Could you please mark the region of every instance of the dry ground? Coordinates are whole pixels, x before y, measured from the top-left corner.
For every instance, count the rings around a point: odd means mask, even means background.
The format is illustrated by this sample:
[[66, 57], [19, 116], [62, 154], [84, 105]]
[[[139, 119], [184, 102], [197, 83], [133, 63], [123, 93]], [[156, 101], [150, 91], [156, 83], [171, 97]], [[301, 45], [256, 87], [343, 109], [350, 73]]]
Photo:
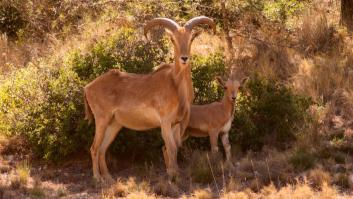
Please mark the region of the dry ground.
[[[295, 172], [288, 162], [291, 152], [279, 152], [267, 150], [259, 154], [250, 153], [244, 154], [234, 151], [237, 158], [233, 158], [234, 168], [223, 164], [220, 153], [216, 156], [207, 156], [206, 152], [194, 151], [183, 148], [179, 160], [181, 171], [181, 175], [172, 181], [168, 180], [164, 170], [163, 160], [159, 159], [149, 162], [142, 159], [117, 158], [109, 157], [109, 167], [113, 175], [117, 180], [116, 184], [110, 185], [95, 182], [92, 178], [90, 157], [88, 153], [81, 153], [64, 162], [56, 165], [34, 160], [26, 150], [14, 150], [13, 145], [20, 145], [21, 141], [8, 140], [1, 138], [0, 173], [0, 198], [116, 198], [120, 197], [127, 198], [281, 198], [291, 196], [295, 198], [352, 198], [350, 191], [334, 184], [336, 178], [332, 172], [327, 172], [322, 166], [306, 172]], [[349, 175], [348, 186], [352, 187], [353, 175]]]

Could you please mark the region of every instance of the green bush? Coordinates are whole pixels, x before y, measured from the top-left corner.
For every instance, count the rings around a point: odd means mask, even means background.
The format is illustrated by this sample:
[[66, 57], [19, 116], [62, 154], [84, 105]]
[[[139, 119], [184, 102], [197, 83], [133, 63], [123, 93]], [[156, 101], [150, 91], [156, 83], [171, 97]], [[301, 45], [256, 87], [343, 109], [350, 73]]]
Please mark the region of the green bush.
[[294, 168], [295, 169], [299, 171], [302, 171], [307, 170], [313, 168], [315, 164], [316, 158], [313, 153], [305, 149], [297, 149], [293, 154], [290, 159], [290, 162]]
[[79, 118], [83, 117], [82, 108], [82, 82], [74, 72], [67, 68], [47, 68], [47, 66], [39, 66], [29, 65], [28, 67], [12, 72], [0, 86], [0, 130], [8, 135], [18, 135], [26, 137], [37, 155], [46, 159], [58, 159], [65, 156], [78, 149], [83, 140], [77, 129], [79, 122]]
[[305, 0], [279, 0], [273, 1], [269, 0], [271, 1], [265, 1], [263, 11], [266, 17], [267, 17], [272, 20], [276, 20], [280, 21], [284, 23], [288, 20], [287, 19], [294, 15], [300, 11], [305, 7]]
[[218, 85], [215, 79], [216, 75], [225, 76], [225, 59], [222, 53], [217, 52], [214, 54], [210, 54], [209, 56], [203, 57], [196, 55], [193, 56], [192, 65], [192, 77], [193, 85], [195, 93], [195, 97], [194, 104], [204, 104], [208, 103], [213, 102], [220, 99], [223, 95], [223, 90]]
[[307, 120], [307, 111], [312, 101], [308, 98], [296, 95], [289, 89], [275, 81], [265, 79], [255, 74], [246, 84], [241, 95], [239, 97], [236, 106], [235, 118], [234, 118], [232, 131], [230, 136], [232, 141], [237, 143], [241, 146], [242, 150], [260, 150], [265, 145], [271, 145], [281, 149], [289, 147], [291, 141], [295, 140], [297, 132], [304, 127]]
[[118, 68], [126, 72], [139, 73], [146, 73], [151, 72], [153, 68], [165, 61], [165, 58], [169, 48], [165, 39], [159, 34], [157, 36], [156, 41], [147, 42], [135, 29], [129, 28], [122, 28], [106, 38], [99, 41], [88, 48], [88, 52], [82, 53], [79, 51], [73, 51], [69, 57], [66, 64], [72, 67], [82, 80], [91, 80], [112, 68]]

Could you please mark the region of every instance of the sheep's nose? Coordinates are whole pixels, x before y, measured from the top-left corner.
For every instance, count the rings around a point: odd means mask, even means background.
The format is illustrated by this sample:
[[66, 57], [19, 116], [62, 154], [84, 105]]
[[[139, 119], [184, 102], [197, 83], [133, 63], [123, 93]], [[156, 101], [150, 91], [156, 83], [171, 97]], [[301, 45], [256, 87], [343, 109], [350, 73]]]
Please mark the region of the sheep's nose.
[[184, 56], [180, 58], [185, 62], [188, 60], [188, 57]]

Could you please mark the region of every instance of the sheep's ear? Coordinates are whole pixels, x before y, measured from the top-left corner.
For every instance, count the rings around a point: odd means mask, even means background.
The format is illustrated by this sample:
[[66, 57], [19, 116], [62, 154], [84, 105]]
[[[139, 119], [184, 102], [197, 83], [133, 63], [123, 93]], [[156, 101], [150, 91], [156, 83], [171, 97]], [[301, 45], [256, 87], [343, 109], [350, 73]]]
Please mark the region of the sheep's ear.
[[216, 76], [216, 79], [221, 86], [225, 89], [226, 89], [225, 82], [224, 81], [220, 76]]

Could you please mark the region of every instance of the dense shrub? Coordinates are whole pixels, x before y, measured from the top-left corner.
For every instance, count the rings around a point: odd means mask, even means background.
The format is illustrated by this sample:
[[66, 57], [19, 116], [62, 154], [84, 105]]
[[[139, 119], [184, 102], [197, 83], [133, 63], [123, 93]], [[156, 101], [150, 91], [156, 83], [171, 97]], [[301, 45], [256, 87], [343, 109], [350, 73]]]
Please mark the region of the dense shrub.
[[291, 164], [296, 170], [301, 171], [307, 170], [314, 167], [316, 159], [315, 155], [311, 152], [309, 150], [303, 149], [297, 149], [292, 155], [290, 159], [290, 162]]
[[260, 150], [263, 145], [272, 145], [281, 149], [288, 147], [291, 141], [295, 140], [296, 134], [300, 129], [304, 127], [307, 117], [306, 111], [311, 103], [311, 99], [296, 95], [289, 89], [277, 82], [265, 79], [255, 74], [247, 83], [241, 95], [238, 99], [236, 107], [236, 111], [231, 134], [231, 140], [239, 144], [243, 150]]
[[265, 1], [264, 6], [264, 13], [269, 19], [281, 21], [281, 22], [285, 23], [288, 18], [300, 11], [305, 7], [305, 0], [281, 0], [273, 1], [269, 0], [271, 1]]
[[39, 66], [30, 65], [26, 68], [12, 72], [0, 86], [0, 123], [1, 131], [9, 135], [21, 135], [28, 139], [36, 154], [46, 159], [55, 159], [60, 158], [76, 150], [82, 141], [80, 136], [77, 131], [79, 120], [77, 119], [83, 116], [82, 109], [82, 82], [74, 72], [67, 68], [55, 69], [57, 68], [48, 68], [45, 65]]
[[342, 38], [339, 37], [333, 25], [328, 22], [326, 15], [326, 13], [315, 12], [311, 14], [307, 14], [303, 19], [303, 23], [299, 32], [299, 45], [302, 51], [304, 51], [306, 55], [311, 55], [317, 53], [324, 53], [322, 52], [328, 53], [332, 52], [333, 54], [337, 54], [337, 51], [341, 51], [342, 47]]
[[214, 54], [212, 54], [206, 57], [197, 56], [197, 55], [193, 56], [192, 67], [192, 79], [195, 93], [195, 97], [194, 104], [203, 104], [213, 102], [220, 99], [223, 94], [223, 90], [218, 85], [215, 79], [216, 75], [225, 76], [225, 59], [222, 53], [217, 52]]
[[112, 68], [118, 68], [124, 71], [135, 73], [144, 73], [151, 72], [153, 68], [164, 62], [167, 53], [169, 49], [165, 39], [161, 38], [160, 34], [157, 35], [156, 41], [148, 42], [134, 29], [130, 28], [122, 28], [106, 38], [99, 41], [88, 48], [88, 52], [82, 53], [79, 51], [73, 51], [68, 59], [67, 64], [73, 67], [74, 71], [78, 74], [81, 79], [86, 80], [91, 80]]

